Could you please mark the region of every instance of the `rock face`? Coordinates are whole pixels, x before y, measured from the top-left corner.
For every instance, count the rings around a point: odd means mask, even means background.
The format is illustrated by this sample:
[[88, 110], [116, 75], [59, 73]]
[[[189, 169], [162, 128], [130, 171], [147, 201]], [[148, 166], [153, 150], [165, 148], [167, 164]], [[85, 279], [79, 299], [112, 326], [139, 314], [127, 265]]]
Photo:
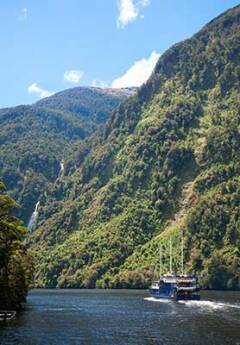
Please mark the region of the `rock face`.
[[0, 123], [1, 127], [0, 140], [1, 149], [0, 152], [0, 176], [2, 177], [7, 188], [22, 207], [19, 215], [27, 225], [36, 204], [42, 192], [48, 188], [49, 183], [53, 183], [59, 175], [61, 167], [60, 163], [66, 155], [68, 158], [74, 150], [74, 143], [79, 143], [95, 131], [102, 123], [106, 122], [112, 111], [115, 108], [124, 100], [135, 92], [134, 89], [128, 89], [114, 90], [110, 89], [103, 90], [96, 88], [73, 88], [75, 89], [66, 90], [59, 93], [48, 98], [43, 99], [35, 104], [30, 106], [19, 106], [14, 108], [0, 109]]

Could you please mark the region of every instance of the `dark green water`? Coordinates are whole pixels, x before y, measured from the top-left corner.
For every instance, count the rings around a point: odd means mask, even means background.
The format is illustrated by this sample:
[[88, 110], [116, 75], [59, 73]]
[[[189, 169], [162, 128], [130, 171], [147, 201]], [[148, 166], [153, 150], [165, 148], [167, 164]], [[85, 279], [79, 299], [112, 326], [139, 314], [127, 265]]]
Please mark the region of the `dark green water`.
[[240, 345], [240, 292], [202, 292], [202, 301], [196, 302], [177, 303], [168, 301], [162, 302], [153, 301], [149, 298], [145, 299], [148, 295], [147, 291], [129, 290], [110, 291], [84, 290], [34, 290], [29, 294], [27, 308], [17, 319], [6, 324], [0, 323], [0, 345], [7, 345], [128, 345]]

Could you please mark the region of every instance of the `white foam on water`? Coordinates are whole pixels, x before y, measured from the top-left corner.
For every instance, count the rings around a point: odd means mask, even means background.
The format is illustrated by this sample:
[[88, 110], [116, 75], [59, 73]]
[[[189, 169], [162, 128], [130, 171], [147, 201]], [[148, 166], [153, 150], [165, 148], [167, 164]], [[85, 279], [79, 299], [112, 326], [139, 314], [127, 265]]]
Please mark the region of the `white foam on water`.
[[183, 304], [190, 307], [196, 307], [205, 308], [213, 310], [223, 309], [228, 308], [235, 308], [240, 309], [240, 305], [238, 304], [232, 304], [219, 302], [213, 301], [201, 300], [203, 301], [178, 301], [178, 303]]
[[[212, 301], [202, 300], [200, 301], [179, 301], [176, 303], [187, 305], [185, 306], [192, 307], [196, 307], [213, 310], [219, 310], [229, 308], [233, 308], [240, 309], [240, 305], [238, 304], [232, 304], [220, 302]], [[169, 299], [159, 299], [152, 297], [147, 297], [143, 299], [146, 301], [148, 301], [162, 303], [172, 303], [175, 302]]]
[[169, 299], [159, 299], [152, 297], [145, 297], [144, 300], [153, 302], [164, 303], [171, 303], [173, 302]]

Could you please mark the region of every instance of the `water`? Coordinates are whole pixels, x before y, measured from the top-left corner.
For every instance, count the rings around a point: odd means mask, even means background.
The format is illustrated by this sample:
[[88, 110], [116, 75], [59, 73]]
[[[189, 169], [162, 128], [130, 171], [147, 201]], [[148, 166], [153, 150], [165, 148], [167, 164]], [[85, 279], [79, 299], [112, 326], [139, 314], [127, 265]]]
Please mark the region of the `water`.
[[147, 345], [240, 345], [240, 292], [202, 292], [203, 300], [198, 302], [190, 302], [177, 303], [169, 301], [160, 302], [148, 297], [147, 291], [131, 290], [100, 291], [96, 290], [34, 290], [29, 294], [27, 308], [17, 319], [6, 324], [0, 324], [0, 345], [7, 345]]
[[60, 164], [60, 168], [58, 176], [59, 179], [63, 174], [64, 172], [64, 161], [61, 161]]
[[40, 201], [39, 200], [35, 206], [34, 212], [33, 212], [28, 224], [28, 229], [31, 230], [34, 226], [37, 220], [38, 214], [38, 209], [40, 205]]

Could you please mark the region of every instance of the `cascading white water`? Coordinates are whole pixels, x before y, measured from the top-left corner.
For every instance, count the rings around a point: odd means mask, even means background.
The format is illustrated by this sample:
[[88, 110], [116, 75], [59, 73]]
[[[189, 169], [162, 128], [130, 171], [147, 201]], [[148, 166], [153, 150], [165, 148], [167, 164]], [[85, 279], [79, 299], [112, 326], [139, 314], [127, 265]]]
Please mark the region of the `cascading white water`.
[[60, 169], [58, 177], [61, 177], [63, 175], [64, 169], [64, 163], [63, 159], [60, 163]]
[[40, 203], [40, 202], [39, 200], [35, 206], [34, 212], [33, 212], [29, 222], [28, 225], [28, 229], [31, 230], [34, 226], [36, 222], [38, 215], [38, 210]]
[[[36, 223], [38, 215], [38, 209], [40, 205], [40, 201], [39, 200], [35, 206], [34, 212], [32, 214], [28, 224], [28, 229], [31, 230], [32, 230]], [[64, 171], [64, 163], [63, 159], [60, 163], [60, 168], [58, 178], [59, 178], [63, 175]]]

